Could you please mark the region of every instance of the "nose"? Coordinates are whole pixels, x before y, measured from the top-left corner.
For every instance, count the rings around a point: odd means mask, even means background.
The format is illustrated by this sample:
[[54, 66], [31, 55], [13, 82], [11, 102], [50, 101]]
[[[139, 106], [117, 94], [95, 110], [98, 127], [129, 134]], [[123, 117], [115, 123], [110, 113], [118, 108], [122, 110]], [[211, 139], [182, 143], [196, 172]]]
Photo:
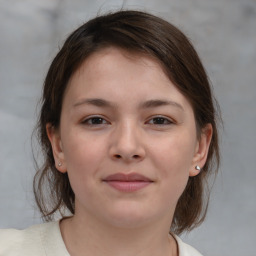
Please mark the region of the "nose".
[[144, 146], [142, 142], [142, 137], [136, 124], [132, 124], [132, 122], [126, 122], [126, 123], [119, 126], [114, 130], [111, 139], [110, 155], [113, 160], [117, 161], [123, 161], [127, 163], [134, 162], [138, 162], [144, 159], [145, 157], [145, 150]]

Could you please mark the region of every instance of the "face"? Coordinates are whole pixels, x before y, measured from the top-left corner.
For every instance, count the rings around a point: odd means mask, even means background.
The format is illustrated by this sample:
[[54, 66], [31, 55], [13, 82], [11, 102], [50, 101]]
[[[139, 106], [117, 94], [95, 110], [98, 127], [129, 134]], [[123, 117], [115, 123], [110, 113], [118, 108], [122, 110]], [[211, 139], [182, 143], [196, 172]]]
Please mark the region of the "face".
[[[171, 222], [173, 213], [178, 200], [184, 189], [189, 177], [198, 174], [195, 165], [203, 166], [205, 162], [211, 134], [203, 131], [199, 141], [196, 132], [196, 126], [193, 111], [189, 102], [177, 89], [165, 74], [159, 64], [154, 60], [144, 56], [131, 54], [116, 48], [107, 48], [91, 55], [73, 75], [65, 91], [61, 115], [60, 127], [57, 131], [47, 126], [48, 135], [52, 145], [57, 168], [62, 172], [67, 172], [75, 195], [75, 216], [87, 216], [115, 226], [137, 226], [164, 220]], [[63, 166], [57, 166], [60, 161]]]

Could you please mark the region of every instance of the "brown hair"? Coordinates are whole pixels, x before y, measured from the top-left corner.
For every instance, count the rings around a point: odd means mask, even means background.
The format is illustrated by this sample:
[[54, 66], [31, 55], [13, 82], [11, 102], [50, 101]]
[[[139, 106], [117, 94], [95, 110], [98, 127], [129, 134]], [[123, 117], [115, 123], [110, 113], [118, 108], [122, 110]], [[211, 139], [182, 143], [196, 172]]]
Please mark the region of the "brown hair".
[[[186, 230], [190, 230], [202, 222], [205, 217], [208, 201], [208, 192], [206, 198], [204, 191], [207, 191], [207, 179], [210, 173], [216, 173], [219, 165], [219, 155], [218, 134], [216, 125], [217, 121], [217, 114], [215, 100], [212, 94], [207, 75], [195, 50], [184, 34], [173, 25], [160, 18], [147, 13], [136, 11], [119, 11], [97, 17], [82, 25], [69, 36], [51, 64], [44, 83], [41, 111], [37, 128], [39, 139], [44, 155], [44, 163], [35, 176], [34, 181], [34, 191], [37, 204], [45, 220], [51, 220], [54, 213], [67, 208], [73, 215], [75, 197], [67, 175], [60, 172], [56, 169], [51, 146], [46, 133], [46, 124], [50, 123], [55, 127], [59, 126], [64, 91], [72, 75], [87, 57], [100, 49], [110, 46], [115, 46], [133, 52], [147, 55], [157, 59], [170, 79], [180, 91], [190, 102], [193, 108], [196, 122], [199, 133], [209, 122], [213, 128], [213, 135], [206, 163], [200, 174], [194, 177], [190, 177], [186, 187], [177, 204], [171, 228], [172, 232], [178, 234]], [[45, 181], [48, 185], [46, 192]]]

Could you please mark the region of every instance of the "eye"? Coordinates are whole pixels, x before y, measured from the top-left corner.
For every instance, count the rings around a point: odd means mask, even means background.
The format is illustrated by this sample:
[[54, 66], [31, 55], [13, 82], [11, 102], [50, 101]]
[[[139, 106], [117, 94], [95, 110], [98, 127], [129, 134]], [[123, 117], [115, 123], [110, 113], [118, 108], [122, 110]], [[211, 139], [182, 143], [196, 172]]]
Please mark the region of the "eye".
[[149, 124], [156, 125], [169, 125], [174, 123], [174, 122], [167, 118], [160, 116], [156, 116], [158, 117], [151, 118], [148, 122]]
[[82, 124], [94, 126], [108, 124], [110, 123], [103, 118], [99, 116], [93, 116], [95, 117], [91, 117], [86, 119], [82, 121]]

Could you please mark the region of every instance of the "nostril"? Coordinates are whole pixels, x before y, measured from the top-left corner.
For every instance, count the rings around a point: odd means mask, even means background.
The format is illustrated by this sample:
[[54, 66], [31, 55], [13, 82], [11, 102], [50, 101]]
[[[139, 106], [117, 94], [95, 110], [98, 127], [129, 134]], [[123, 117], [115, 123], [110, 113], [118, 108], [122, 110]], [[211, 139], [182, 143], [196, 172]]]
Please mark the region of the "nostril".
[[[114, 157], [118, 159], [122, 158], [122, 156], [118, 154], [114, 155]], [[133, 155], [133, 157], [131, 158], [138, 159], [141, 157], [139, 155]]]

